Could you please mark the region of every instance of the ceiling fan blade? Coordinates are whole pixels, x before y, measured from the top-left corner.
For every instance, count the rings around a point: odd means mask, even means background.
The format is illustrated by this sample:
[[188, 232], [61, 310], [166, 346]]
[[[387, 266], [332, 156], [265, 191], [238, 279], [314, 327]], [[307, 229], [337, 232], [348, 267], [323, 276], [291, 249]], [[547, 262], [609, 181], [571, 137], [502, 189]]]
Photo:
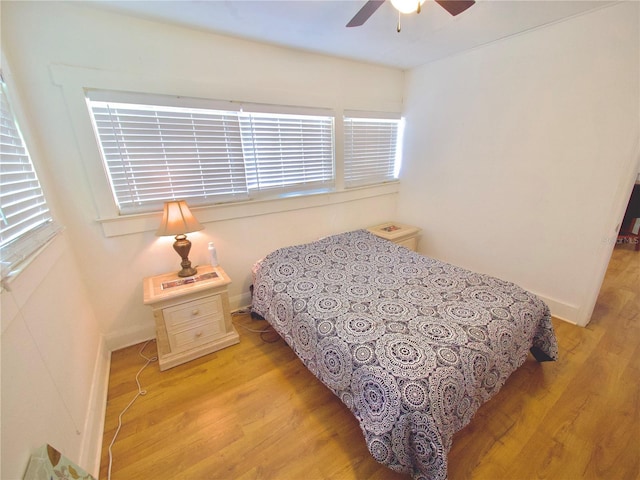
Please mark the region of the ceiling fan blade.
[[463, 12], [473, 5], [476, 2], [473, 0], [434, 0], [446, 10], [453, 16], [455, 16]]
[[368, 0], [365, 4], [356, 14], [349, 22], [345, 27], [352, 27], [359, 26], [363, 25], [376, 10], [383, 4], [385, 0]]

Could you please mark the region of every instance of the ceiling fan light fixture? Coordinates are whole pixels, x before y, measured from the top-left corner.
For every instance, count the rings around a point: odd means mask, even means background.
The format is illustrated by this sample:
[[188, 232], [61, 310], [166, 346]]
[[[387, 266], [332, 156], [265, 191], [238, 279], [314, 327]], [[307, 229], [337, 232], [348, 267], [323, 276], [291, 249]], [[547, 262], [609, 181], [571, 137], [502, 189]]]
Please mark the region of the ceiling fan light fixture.
[[420, 7], [424, 4], [425, 0], [391, 0], [391, 4], [401, 13], [407, 14], [416, 12]]

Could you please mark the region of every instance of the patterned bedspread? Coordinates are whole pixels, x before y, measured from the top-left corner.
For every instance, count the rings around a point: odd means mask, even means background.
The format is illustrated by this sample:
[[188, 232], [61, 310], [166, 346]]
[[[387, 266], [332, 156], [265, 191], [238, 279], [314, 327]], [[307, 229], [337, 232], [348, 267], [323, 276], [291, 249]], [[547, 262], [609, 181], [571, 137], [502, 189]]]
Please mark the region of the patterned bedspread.
[[447, 457], [454, 434], [468, 424], [476, 410], [499, 390], [512, 372], [524, 363], [530, 347], [556, 360], [557, 345], [547, 305], [532, 294], [514, 284], [425, 257], [361, 230], [325, 238], [309, 244], [280, 249], [263, 258], [254, 272], [253, 311], [266, 318], [291, 347], [311, 372], [338, 396], [359, 421], [370, 452], [376, 460], [399, 472], [409, 473], [416, 479], [444, 479], [447, 475]]

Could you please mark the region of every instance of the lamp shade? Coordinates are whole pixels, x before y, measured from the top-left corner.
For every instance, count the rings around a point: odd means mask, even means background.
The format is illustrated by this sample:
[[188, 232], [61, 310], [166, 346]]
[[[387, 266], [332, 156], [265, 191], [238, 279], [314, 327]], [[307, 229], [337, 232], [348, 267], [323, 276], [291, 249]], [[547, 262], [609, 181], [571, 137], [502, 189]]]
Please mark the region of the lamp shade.
[[156, 233], [157, 236], [171, 236], [180, 235], [201, 230], [204, 228], [196, 219], [191, 212], [188, 206], [184, 200], [172, 201], [165, 202], [162, 220], [159, 228]]

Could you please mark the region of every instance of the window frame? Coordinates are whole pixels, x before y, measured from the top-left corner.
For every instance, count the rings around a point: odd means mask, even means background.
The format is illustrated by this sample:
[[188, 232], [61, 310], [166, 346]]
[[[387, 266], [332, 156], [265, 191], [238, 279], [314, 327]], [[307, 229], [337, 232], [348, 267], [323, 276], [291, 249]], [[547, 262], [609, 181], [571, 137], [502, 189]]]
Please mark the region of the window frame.
[[[252, 104], [273, 108], [273, 101], [304, 112], [303, 104], [316, 109], [323, 109], [335, 115], [336, 136], [335, 143], [337, 169], [341, 167], [342, 151], [342, 113], [345, 108], [357, 107], [366, 110], [385, 112], [402, 112], [403, 106], [401, 99], [391, 99], [356, 97], [343, 100], [332, 89], [320, 90], [314, 92], [266, 88], [258, 89], [243, 83], [230, 84], [213, 82], [209, 79], [187, 77], [167, 71], [167, 76], [160, 78], [142, 73], [123, 74], [123, 72], [57, 64], [52, 64], [49, 68], [53, 84], [59, 87], [68, 110], [72, 129], [78, 143], [78, 161], [82, 162], [91, 191], [96, 224], [106, 238], [156, 231], [162, 212], [153, 212], [125, 216], [119, 215], [101, 159], [86, 103], [86, 93], [90, 91], [102, 91], [132, 96], [170, 96], [181, 99], [241, 98]], [[267, 198], [202, 207], [192, 209], [201, 223], [246, 219], [257, 216], [276, 214], [310, 208], [321, 208], [342, 205], [346, 203], [379, 197], [393, 198], [399, 193], [399, 182], [391, 182], [380, 185], [345, 190], [337, 176], [335, 190], [328, 192], [315, 192], [306, 196]], [[240, 102], [230, 100], [223, 103], [240, 106]]]
[[[241, 131], [251, 130], [251, 134], [247, 135], [245, 162], [247, 174], [247, 185], [250, 199], [268, 198], [273, 196], [284, 197], [292, 195], [306, 195], [315, 192], [330, 191], [335, 188], [336, 167], [335, 162], [335, 119], [329, 115], [320, 115], [316, 114], [303, 116], [299, 114], [246, 111], [240, 114], [241, 120]], [[259, 122], [272, 123], [304, 122], [307, 126], [317, 124], [318, 129], [314, 130], [312, 135], [317, 138], [311, 140], [305, 139], [306, 143], [320, 141], [321, 154], [316, 153], [315, 148], [309, 152], [304, 152], [304, 148], [297, 151], [287, 153], [306, 154], [315, 159], [309, 166], [303, 161], [295, 161], [294, 168], [285, 166], [282, 160], [273, 162], [275, 166], [271, 167], [267, 164], [275, 158], [272, 150], [277, 150], [281, 153], [286, 151], [286, 138], [292, 135], [305, 135], [303, 125], [298, 132], [294, 126], [290, 132], [285, 131], [278, 131], [278, 135], [285, 137], [282, 141], [285, 145], [281, 146], [276, 142], [261, 139], [260, 127], [255, 124]], [[276, 181], [285, 185], [270, 187], [267, 180], [262, 187], [259, 178], [261, 174], [268, 175], [270, 170], [286, 167], [286, 173]], [[311, 167], [316, 170], [320, 169], [321, 173], [305, 175], [304, 170]], [[296, 182], [291, 178], [292, 174], [300, 177], [300, 170], [304, 171], [300, 182]], [[262, 169], [258, 164], [263, 163]], [[243, 139], [243, 151], [245, 143]]]
[[[344, 140], [344, 164], [343, 168], [344, 184], [346, 189], [362, 187], [390, 182], [398, 180], [401, 166], [404, 124], [404, 119], [399, 115], [375, 112], [345, 111], [343, 118]], [[374, 128], [385, 135], [382, 139], [371, 142], [369, 138]], [[385, 148], [383, 144], [395, 140], [395, 146], [394, 151]], [[376, 149], [373, 155], [365, 151], [368, 149]], [[366, 176], [362, 173], [363, 169], [371, 174]], [[354, 151], [359, 160], [354, 162]], [[395, 126], [395, 132], [388, 128], [393, 125]], [[360, 135], [357, 139], [351, 138], [356, 135]], [[374, 159], [382, 160], [380, 162], [371, 161]], [[352, 161], [356, 166], [350, 165]], [[363, 125], [367, 125], [366, 129]]]
[[[206, 206], [226, 204], [238, 201], [254, 201], [335, 191], [335, 117], [331, 110], [320, 108], [279, 106], [144, 94], [95, 90], [86, 90], [85, 99], [96, 143], [99, 149], [101, 163], [110, 185], [113, 199], [120, 217], [160, 210], [164, 200], [186, 199], [192, 206]], [[153, 120], [153, 114], [180, 115], [224, 116], [237, 117], [238, 141], [241, 145], [245, 191], [239, 193], [229, 192], [218, 197], [204, 193], [204, 197], [178, 194], [169, 187], [163, 192], [164, 197], [141, 206], [130, 206], [133, 202], [126, 199], [128, 192], [115, 180], [126, 176], [123, 172], [125, 168], [118, 165], [126, 163], [122, 155], [112, 155], [106, 144], [114, 142], [119, 145], [118, 140], [107, 140], [107, 136], [121, 139], [126, 136], [126, 127], [123, 134], [111, 135], [110, 130], [116, 130], [119, 119], [116, 115], [126, 116], [125, 110], [132, 112], [136, 110], [151, 112], [143, 117]], [[306, 154], [314, 159], [312, 164], [321, 170], [320, 175], [302, 173], [300, 181], [293, 181], [290, 173], [283, 173], [284, 185], [268, 188], [252, 182], [259, 167], [260, 160], [266, 157], [273, 149], [282, 152], [289, 148], [285, 141], [288, 134], [307, 139], [293, 151], [297, 156]], [[273, 136], [265, 141], [262, 135], [259, 143], [254, 121], [259, 121], [268, 126], [267, 133]], [[279, 167], [291, 172], [303, 171], [303, 162], [298, 161], [292, 169], [280, 160]], [[156, 169], [167, 162], [166, 153], [161, 153], [153, 161]], [[162, 140], [163, 130], [159, 128], [154, 136], [160, 144], [149, 148], [158, 149]], [[120, 108], [124, 113], [114, 113], [114, 119], [106, 112], [110, 104], [115, 110]], [[316, 155], [316, 142], [319, 138], [321, 153]], [[307, 132], [310, 127], [315, 136], [310, 140]], [[186, 148], [198, 148], [196, 140]], [[255, 145], [260, 145], [261, 149], [256, 156]], [[135, 175], [126, 185], [132, 185], [135, 180]], [[165, 128], [173, 128], [170, 123]], [[126, 150], [126, 143], [121, 149]]]
[[[220, 127], [230, 120], [224, 111], [210, 110], [206, 119], [202, 120], [202, 115], [198, 109], [186, 108], [178, 112], [160, 107], [157, 111], [146, 105], [136, 105], [125, 103], [92, 101], [88, 99], [87, 104], [92, 113], [91, 118], [97, 144], [100, 150], [102, 165], [109, 182], [112, 196], [120, 215], [127, 215], [161, 210], [165, 200], [187, 200], [192, 206], [200, 204], [214, 204], [224, 200], [207, 201], [207, 195], [215, 199], [217, 194], [211, 187], [206, 191], [203, 199], [194, 192], [189, 196], [189, 191], [195, 189], [194, 181], [177, 181], [175, 173], [186, 166], [194, 167], [193, 177], [205, 178], [207, 165], [196, 159], [175, 158], [175, 154], [166, 151], [180, 135], [195, 134], [197, 120]], [[131, 138], [133, 129], [126, 127], [120, 130], [118, 124], [125, 123], [136, 114], [143, 111], [148, 112], [143, 119], [146, 123], [144, 128], [152, 128], [154, 119], [165, 124], [153, 132], [155, 143], [157, 138], [158, 144], [146, 149], [136, 147], [136, 143], [142, 143], [135, 138], [123, 141], [123, 137]], [[218, 193], [222, 198], [237, 199], [246, 199], [246, 194], [236, 192], [236, 187], [232, 187], [230, 192]], [[175, 176], [168, 175], [165, 187], [154, 187], [153, 183], [159, 183], [163, 169], [172, 171]], [[141, 200], [141, 196], [152, 195], [154, 188], [161, 190], [162, 199]], [[154, 176], [159, 179], [154, 182], [145, 182], [142, 177], [147, 175], [150, 168], [156, 170]], [[167, 137], [168, 129], [186, 127], [183, 132], [173, 131], [171, 140]], [[225, 161], [237, 163], [237, 151], [234, 155], [227, 155]], [[227, 181], [234, 179], [233, 167], [224, 176]], [[240, 133], [239, 124], [236, 120], [237, 139], [239, 143]], [[104, 123], [110, 127], [99, 129], [98, 123]], [[118, 130], [118, 133], [108, 133], [110, 129]], [[154, 157], [151, 161], [146, 160], [150, 155]], [[125, 150], [124, 154], [120, 155], [120, 149]], [[166, 124], [171, 121], [176, 122], [172, 125]], [[162, 153], [153, 152], [161, 149]], [[131, 151], [137, 149], [142, 152]]]
[[[12, 130], [11, 137], [5, 136], [10, 143], [4, 144], [19, 153], [7, 153], [7, 155], [16, 155], [22, 158], [19, 164], [28, 168], [21, 170], [28, 178], [30, 184], [29, 191], [36, 193], [28, 197], [29, 210], [36, 209], [37, 213], [21, 218], [21, 222], [28, 221], [26, 228], [4, 240], [0, 240], [0, 277], [2, 285], [6, 287], [5, 280], [19, 273], [24, 265], [28, 264], [62, 229], [55, 220], [26, 141], [16, 113], [16, 103], [9, 91], [9, 87], [5, 81], [4, 72], [0, 71], [0, 95], [5, 104], [2, 117], [7, 129]], [[5, 213], [12, 209], [5, 204], [4, 211], [0, 203], [0, 221], [7, 224]], [[3, 196], [7, 196], [6, 187], [9, 184], [0, 182], [3, 188]], [[13, 195], [22, 189], [10, 190], [9, 194]], [[5, 167], [11, 163], [5, 163]]]

